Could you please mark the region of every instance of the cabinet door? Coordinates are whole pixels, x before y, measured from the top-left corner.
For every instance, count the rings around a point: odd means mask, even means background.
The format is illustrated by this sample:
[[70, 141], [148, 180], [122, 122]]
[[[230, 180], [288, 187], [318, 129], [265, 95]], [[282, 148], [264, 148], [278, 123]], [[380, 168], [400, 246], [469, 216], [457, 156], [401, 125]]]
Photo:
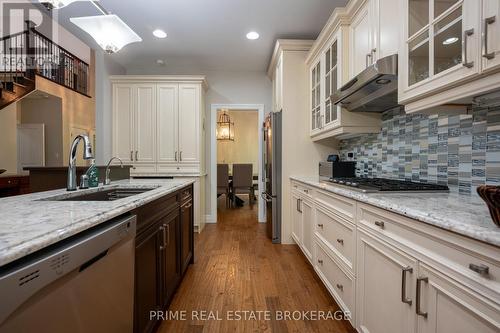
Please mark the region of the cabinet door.
[[291, 207], [292, 211], [291, 213], [292, 221], [292, 232], [296, 242], [297, 242], [299, 246], [302, 246], [302, 214], [300, 204], [301, 206], [301, 201], [298, 196], [293, 193], [292, 194], [292, 203]]
[[184, 204], [183, 204], [180, 210], [180, 216], [181, 252], [181, 271], [183, 275], [189, 265], [193, 260], [193, 249], [194, 245], [193, 240], [193, 224], [194, 220], [193, 211], [193, 206], [192, 201], [190, 201]]
[[483, 70], [490, 70], [500, 66], [500, 2], [497, 0], [483, 0], [482, 15], [481, 19], [483, 39], [482, 52]]
[[313, 208], [312, 203], [306, 201], [302, 201], [302, 215], [303, 245], [303, 249], [307, 257], [311, 260], [312, 258], [312, 237], [313, 231], [312, 233], [313, 223]]
[[155, 136], [156, 132], [156, 86], [153, 84], [140, 84], [136, 86], [136, 127], [135, 125], [136, 140], [134, 156], [136, 162], [152, 163], [156, 163], [156, 148], [156, 140]]
[[180, 163], [200, 163], [200, 136], [201, 90], [201, 86], [197, 84], [179, 84], [179, 159]]
[[165, 308], [169, 303], [176, 289], [181, 277], [180, 267], [179, 238], [178, 240], [179, 230], [179, 214], [175, 213], [165, 217], [162, 221], [162, 229], [164, 240], [162, 262], [163, 279], [162, 280], [162, 303]]
[[178, 157], [178, 84], [159, 84], [157, 87], [157, 150], [158, 163], [177, 163]]
[[283, 70], [282, 57], [280, 56], [277, 61], [275, 74], [274, 78], [274, 82], [275, 86], [274, 85], [275, 93], [275, 110], [276, 112], [281, 110], [282, 108], [282, 76]]
[[373, 31], [372, 36], [373, 61], [390, 55], [397, 54], [399, 49], [400, 35], [402, 19], [401, 15], [399, 15], [401, 6], [401, 0], [371, 0], [372, 3], [373, 15], [372, 14], [374, 24], [372, 28]]
[[141, 333], [152, 332], [156, 322], [149, 319], [149, 314], [151, 310], [161, 310], [163, 305], [160, 298], [161, 288], [161, 278], [162, 274], [160, 261], [161, 259], [162, 231], [159, 224], [157, 223], [136, 237], [135, 263], [135, 306], [134, 332]]
[[349, 55], [350, 63], [350, 78], [353, 78], [367, 67], [373, 63], [372, 54], [372, 33], [371, 26], [370, 7], [368, 3], [362, 7], [353, 20], [350, 26], [350, 57]]
[[317, 131], [323, 127], [323, 117], [321, 113], [321, 90], [322, 84], [321, 80], [322, 76], [321, 62], [320, 60], [311, 68], [310, 73], [311, 110], [311, 132]]
[[124, 163], [129, 164], [133, 162], [135, 149], [134, 144], [134, 90], [132, 85], [128, 84], [113, 84], [113, 91], [113, 156], [119, 157]]
[[491, 303], [482, 302], [467, 288], [449, 279], [444, 275], [424, 264], [419, 264], [419, 273], [417, 301], [416, 305], [418, 313], [418, 333], [469, 333], [473, 332], [492, 333], [500, 331], [500, 307]]
[[406, 333], [415, 332], [414, 295], [414, 289], [416, 278], [417, 263], [415, 259], [386, 245], [364, 232], [358, 229], [358, 248], [356, 312], [358, 331], [365, 333]]

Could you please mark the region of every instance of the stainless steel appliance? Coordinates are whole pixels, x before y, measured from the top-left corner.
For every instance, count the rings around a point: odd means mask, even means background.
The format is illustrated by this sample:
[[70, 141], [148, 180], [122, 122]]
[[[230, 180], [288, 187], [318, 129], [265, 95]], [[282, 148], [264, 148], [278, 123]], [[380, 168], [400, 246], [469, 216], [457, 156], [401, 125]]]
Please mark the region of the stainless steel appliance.
[[352, 190], [356, 190], [364, 193], [377, 192], [390, 192], [394, 193], [398, 192], [449, 192], [448, 186], [435, 184], [424, 183], [407, 181], [381, 178], [372, 178], [352, 177], [350, 178], [331, 178], [328, 182], [338, 185], [347, 187]]
[[45, 332], [49, 333], [68, 332], [89, 332], [124, 333], [133, 331], [134, 271], [134, 259], [136, 223], [135, 215], [108, 222], [44, 249], [18, 261], [0, 268], [0, 332]]
[[396, 54], [379, 59], [376, 63], [367, 68], [331, 95], [331, 100], [334, 104], [338, 104], [350, 111], [357, 112], [383, 112], [398, 106], [397, 96], [398, 92], [398, 56]]
[[346, 161], [326, 162], [322, 161], [324, 162], [319, 162], [319, 170], [320, 180], [329, 180], [333, 178], [348, 177], [355, 177], [355, 173], [356, 161]]
[[264, 133], [264, 145], [263, 150], [264, 154], [263, 158], [264, 168], [265, 191], [261, 194], [266, 203], [266, 208], [267, 236], [271, 238], [273, 243], [281, 243], [281, 201], [282, 195], [281, 191], [282, 165], [282, 111], [278, 112], [273, 112], [268, 115], [264, 123], [263, 129]]

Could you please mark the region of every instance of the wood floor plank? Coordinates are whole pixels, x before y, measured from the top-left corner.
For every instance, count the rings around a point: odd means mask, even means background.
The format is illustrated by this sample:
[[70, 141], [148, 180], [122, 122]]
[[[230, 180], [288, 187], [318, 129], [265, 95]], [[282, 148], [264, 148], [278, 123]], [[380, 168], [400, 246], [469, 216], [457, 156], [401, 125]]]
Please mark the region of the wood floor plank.
[[[163, 322], [157, 331], [161, 333], [178, 332], [271, 332], [275, 333], [298, 332], [315, 332], [354, 333], [355, 331], [348, 321], [326, 320], [278, 320], [275, 313], [287, 311], [338, 311], [339, 307], [322, 284], [312, 267], [296, 245], [275, 245], [267, 238], [265, 224], [257, 223], [257, 205], [231, 209], [224, 209], [223, 198], [219, 203], [219, 223], [207, 226], [201, 235], [195, 235], [195, 263], [190, 266], [170, 306], [169, 311], [186, 311], [186, 320], [173, 320]], [[235, 311], [247, 311], [247, 318], [244, 313], [239, 312], [241, 320], [237, 320]], [[200, 318], [201, 311], [205, 311], [205, 318]], [[264, 316], [266, 312], [271, 314], [269, 319]], [[210, 312], [213, 316], [206, 319]]]

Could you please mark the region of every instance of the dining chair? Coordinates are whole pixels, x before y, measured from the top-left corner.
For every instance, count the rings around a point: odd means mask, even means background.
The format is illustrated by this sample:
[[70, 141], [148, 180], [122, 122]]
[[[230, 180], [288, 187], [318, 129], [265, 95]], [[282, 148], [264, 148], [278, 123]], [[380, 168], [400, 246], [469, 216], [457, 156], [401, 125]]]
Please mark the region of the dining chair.
[[229, 174], [229, 168], [228, 164], [217, 164], [217, 197], [222, 196], [220, 195], [225, 195], [226, 204], [226, 208], [227, 208], [229, 207], [230, 199]]
[[232, 174], [233, 178], [231, 191], [232, 190], [233, 201], [237, 200], [236, 199], [236, 194], [249, 194], [249, 202], [252, 206], [255, 199], [254, 185], [253, 182], [253, 164], [233, 164], [233, 170]]

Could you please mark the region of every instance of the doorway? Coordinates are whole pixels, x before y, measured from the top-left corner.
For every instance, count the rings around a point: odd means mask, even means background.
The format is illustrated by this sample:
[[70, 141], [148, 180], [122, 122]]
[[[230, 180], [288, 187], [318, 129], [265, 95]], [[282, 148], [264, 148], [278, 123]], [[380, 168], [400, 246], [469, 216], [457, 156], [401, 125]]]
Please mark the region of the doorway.
[[[251, 158], [245, 157], [242, 153], [228, 147], [226, 150], [228, 154], [225, 158], [230, 171], [232, 168], [232, 164], [239, 163], [253, 164], [253, 170], [256, 186], [257, 184], [256, 202], [258, 206], [258, 221], [262, 223], [266, 221], [264, 201], [260, 195], [264, 189], [263, 176], [263, 163], [262, 159], [263, 149], [263, 136], [261, 128], [264, 121], [264, 106], [261, 104], [211, 104], [210, 145], [209, 151], [210, 155], [209, 176], [210, 174], [210, 206], [211, 214], [207, 218], [207, 223], [217, 223], [217, 163], [224, 160], [218, 152], [217, 127], [218, 115], [223, 110], [228, 110], [233, 114], [235, 114], [252, 111], [257, 113], [257, 126], [253, 135], [256, 140], [252, 142], [256, 144], [257, 156], [255, 161], [251, 161]], [[234, 131], [235, 130], [234, 136], [238, 141], [238, 124], [235, 123]], [[248, 140], [251, 136], [241, 133], [245, 137], [240, 139]], [[240, 119], [245, 117], [236, 117]]]

